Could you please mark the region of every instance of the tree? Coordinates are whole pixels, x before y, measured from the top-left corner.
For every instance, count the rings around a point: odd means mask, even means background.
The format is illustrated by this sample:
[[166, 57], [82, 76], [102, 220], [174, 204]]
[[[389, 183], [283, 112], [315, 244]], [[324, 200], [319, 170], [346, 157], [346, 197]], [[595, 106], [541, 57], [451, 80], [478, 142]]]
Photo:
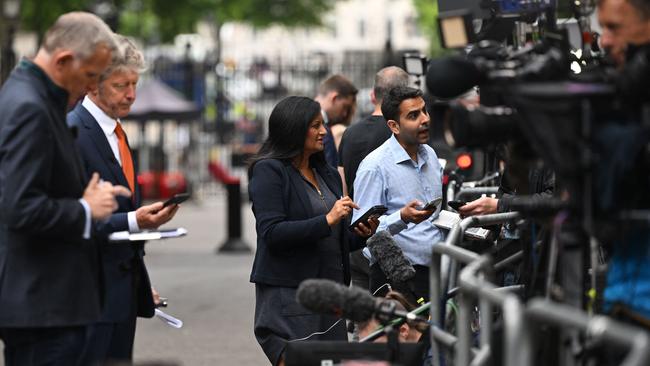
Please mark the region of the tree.
[[437, 18], [438, 16], [438, 7], [437, 0], [413, 0], [413, 3], [418, 13], [418, 22], [422, 30], [429, 39], [430, 44], [429, 47], [429, 55], [433, 57], [438, 56], [446, 52], [441, 45]]
[[63, 13], [75, 10], [90, 10], [101, 2], [113, 4], [119, 16], [117, 31], [151, 41], [171, 41], [176, 34], [192, 32], [198, 20], [211, 20], [218, 25], [228, 21], [242, 21], [257, 27], [264, 27], [275, 24], [290, 26], [308, 26], [321, 24], [321, 15], [332, 9], [336, 0], [179, 0], [60, 0], [54, 1], [32, 0], [22, 0], [22, 12], [21, 17], [23, 28], [34, 31], [41, 37], [49, 26]]

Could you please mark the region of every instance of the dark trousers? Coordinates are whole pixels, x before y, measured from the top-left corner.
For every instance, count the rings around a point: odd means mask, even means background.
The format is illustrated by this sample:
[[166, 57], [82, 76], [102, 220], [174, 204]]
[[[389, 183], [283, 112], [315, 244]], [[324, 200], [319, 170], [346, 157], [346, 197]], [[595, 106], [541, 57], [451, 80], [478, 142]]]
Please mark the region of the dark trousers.
[[[131, 297], [132, 301], [129, 305], [122, 309], [118, 309], [127, 316], [124, 321], [117, 322], [101, 321], [88, 327], [86, 335], [86, 340], [82, 358], [82, 365], [87, 366], [103, 365], [108, 361], [131, 361], [133, 358], [133, 352], [137, 318], [137, 308], [138, 290], [142, 285], [140, 268], [135, 260], [128, 267], [131, 274], [133, 292]], [[150, 291], [150, 289], [144, 289], [143, 291]]]
[[72, 327], [36, 328], [22, 328], [0, 329], [0, 336], [4, 343], [5, 366], [75, 366], [84, 365], [79, 361], [85, 342], [86, 326]]
[[136, 318], [133, 317], [124, 322], [116, 323], [97, 323], [88, 327], [86, 338], [86, 344], [84, 348], [82, 360], [84, 366], [89, 365], [102, 365], [108, 361], [130, 361], [133, 357], [133, 352], [134, 338], [136, 326]]
[[[417, 305], [416, 301], [420, 298], [423, 298], [425, 302], [429, 302], [429, 267], [418, 265], [413, 265], [416, 272], [414, 279], [410, 279], [409, 288], [395, 288], [393, 283], [391, 286], [394, 290], [400, 292], [415, 305]], [[370, 266], [370, 290], [373, 294], [382, 286], [389, 283], [388, 279], [381, 269], [378, 263], [376, 263]], [[388, 291], [388, 287], [386, 285], [374, 295], [383, 297]]]
[[350, 261], [350, 265], [351, 285], [365, 289], [369, 288], [370, 281], [369, 276], [369, 263], [368, 259], [364, 256], [362, 250], [358, 250], [353, 252], [349, 254]]

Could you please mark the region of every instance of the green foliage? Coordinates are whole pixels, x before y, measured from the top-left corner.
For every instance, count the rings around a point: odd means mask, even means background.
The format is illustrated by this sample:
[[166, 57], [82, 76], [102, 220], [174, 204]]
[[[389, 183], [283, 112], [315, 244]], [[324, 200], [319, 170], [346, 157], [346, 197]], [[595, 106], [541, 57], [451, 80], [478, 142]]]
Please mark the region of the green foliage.
[[437, 0], [413, 0], [413, 3], [418, 13], [418, 23], [424, 34], [428, 37], [430, 42], [429, 51], [429, 55], [432, 57], [440, 56], [448, 51], [442, 48], [439, 36], [438, 24], [437, 20], [438, 10]]
[[[276, 24], [292, 27], [301, 26], [320, 25], [321, 15], [332, 8], [336, 0], [112, 0], [119, 13], [119, 25], [118, 32], [143, 38], [148, 41], [171, 41], [176, 34], [194, 32], [196, 21], [208, 19], [221, 24], [227, 21], [242, 21], [257, 27], [264, 27]], [[75, 10], [87, 10], [98, 1], [94, 0], [22, 0], [22, 25], [24, 29], [35, 31], [40, 38], [60, 14]]]

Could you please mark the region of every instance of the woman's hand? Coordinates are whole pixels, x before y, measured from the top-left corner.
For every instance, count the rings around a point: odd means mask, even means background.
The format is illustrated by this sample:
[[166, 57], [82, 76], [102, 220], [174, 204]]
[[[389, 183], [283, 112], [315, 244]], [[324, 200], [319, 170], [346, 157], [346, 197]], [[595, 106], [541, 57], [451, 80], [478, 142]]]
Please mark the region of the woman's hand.
[[359, 209], [359, 207], [351, 200], [349, 196], [346, 196], [336, 201], [336, 202], [330, 211], [326, 216], [327, 222], [329, 226], [333, 226], [339, 223], [342, 219], [346, 217], [351, 213], [353, 208]]
[[358, 224], [354, 229], [355, 233], [359, 236], [363, 238], [368, 238], [375, 234], [377, 228], [379, 224], [379, 222], [378, 218], [372, 218], [368, 219], [367, 224], [361, 223]]

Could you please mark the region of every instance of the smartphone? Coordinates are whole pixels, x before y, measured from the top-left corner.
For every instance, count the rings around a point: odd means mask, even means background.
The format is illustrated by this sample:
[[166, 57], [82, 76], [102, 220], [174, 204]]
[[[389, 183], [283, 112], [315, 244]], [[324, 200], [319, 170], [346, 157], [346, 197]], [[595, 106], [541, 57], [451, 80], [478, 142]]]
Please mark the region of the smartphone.
[[450, 207], [457, 211], [460, 207], [464, 206], [467, 202], [463, 201], [448, 201], [447, 203], [449, 207]]
[[420, 206], [419, 205], [418, 210], [425, 211], [432, 210], [436, 208], [442, 202], [442, 198], [440, 197], [433, 200], [422, 206]]
[[190, 195], [189, 193], [180, 193], [175, 195], [171, 198], [164, 202], [163, 207], [163, 208], [173, 204], [179, 204], [189, 199]]
[[353, 223], [349, 227], [349, 231], [354, 231], [354, 228], [358, 226], [361, 222], [362, 223], [366, 224], [370, 218], [377, 218], [387, 212], [387, 207], [383, 205], [376, 205], [368, 210], [360, 217]]

